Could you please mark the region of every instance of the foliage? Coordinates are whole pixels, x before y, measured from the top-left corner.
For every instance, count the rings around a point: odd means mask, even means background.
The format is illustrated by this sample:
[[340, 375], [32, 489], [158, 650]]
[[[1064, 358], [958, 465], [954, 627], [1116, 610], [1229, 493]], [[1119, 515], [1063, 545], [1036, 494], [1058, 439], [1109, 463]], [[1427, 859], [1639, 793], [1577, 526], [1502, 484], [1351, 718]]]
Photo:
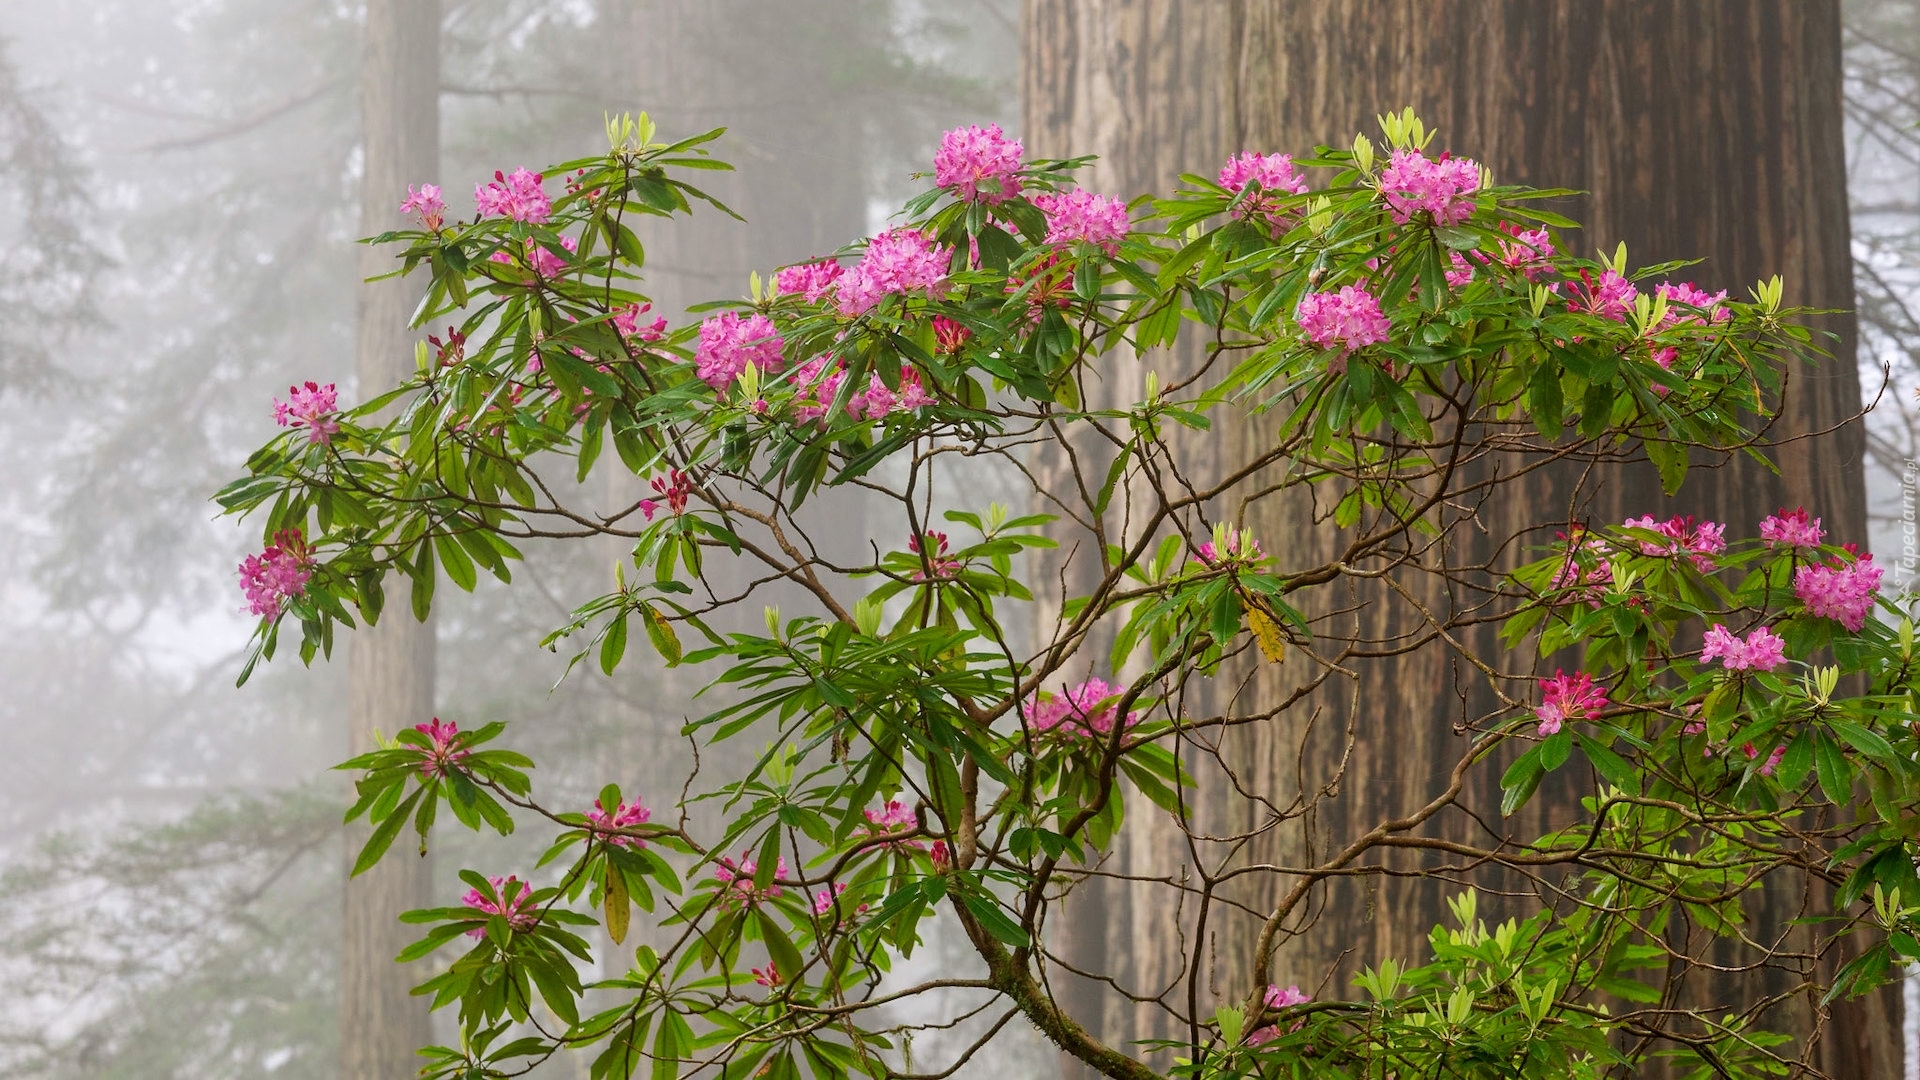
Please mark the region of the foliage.
[[[1818, 356], [1774, 279], [1740, 302], [1661, 279], [1676, 269], [1560, 255], [1542, 191], [1496, 186], [1472, 162], [1424, 154], [1430, 135], [1410, 113], [1383, 118], [1384, 149], [1366, 139], [1121, 204], [1072, 187], [1077, 161], [1036, 161], [958, 194], [958, 179], [910, 200], [899, 225], [827, 265], [788, 270], [700, 323], [655, 331], [642, 318], [640, 219], [727, 210], [694, 185], [718, 132], [662, 143], [645, 117], [610, 122], [609, 153], [548, 168], [565, 191], [373, 238], [429, 280], [415, 322], [460, 333], [421, 347], [414, 379], [263, 446], [218, 501], [260, 519], [273, 552], [300, 560], [256, 638], [258, 660], [295, 633], [303, 660], [329, 652], [338, 628], [428, 612], [440, 582], [506, 581], [525, 541], [615, 536], [632, 545], [615, 593], [587, 601], [547, 640], [611, 673], [639, 634], [666, 664], [706, 671], [713, 708], [686, 728], [698, 745], [764, 744], [752, 766], [638, 821], [616, 787], [589, 809], [545, 804], [498, 724], [466, 732], [434, 720], [349, 763], [372, 834], [361, 869], [411, 825], [424, 845], [442, 806], [475, 831], [538, 821], [557, 836], [539, 871], [468, 879], [466, 903], [407, 915], [427, 929], [409, 961], [471, 942], [420, 989], [459, 1014], [461, 1041], [427, 1052], [431, 1076], [508, 1076], [567, 1048], [590, 1049], [600, 1077], [899, 1075], [902, 1001], [931, 997], [1018, 1017], [1106, 1076], [1588, 1076], [1663, 1054], [1706, 1076], [1777, 1076], [1805, 1051], [1765, 1032], [1761, 1010], [1677, 1016], [1646, 969], [1685, 970], [1692, 926], [1827, 995], [1867, 990], [1912, 955], [1914, 752], [1912, 626], [1868, 620], [1879, 571], [1801, 514], [1769, 518], [1753, 541], [1692, 520], [1574, 523], [1507, 574], [1465, 560], [1475, 507], [1544, 462], [1650, 461], [1671, 493], [1697, 458], [1752, 453], [1793, 366]], [[1296, 867], [1222, 862], [1201, 885], [1158, 882], [1200, 907], [1186, 986], [1138, 1002], [1170, 1016], [1178, 1038], [1129, 1053], [1091, 1037], [1053, 984], [1064, 897], [1097, 873], [1127, 815], [1167, 815], [1195, 849], [1231, 848], [1297, 814], [1283, 792], [1247, 790], [1224, 741], [1240, 728], [1296, 734], [1294, 705], [1380, 644], [1325, 605], [1375, 583], [1418, 616], [1411, 641], [1460, 663], [1493, 702], [1435, 796]], [[1426, 963], [1375, 957], [1352, 1000], [1272, 985], [1294, 919], [1340, 876], [1407, 872], [1386, 858], [1401, 850], [1505, 868], [1533, 883], [1542, 903], [1489, 929], [1464, 891]], [[1418, 831], [1490, 770], [1515, 814], [1550, 775], [1584, 793], [1576, 819], [1543, 836], [1460, 843]], [[1811, 953], [1745, 934], [1744, 898], [1765, 880], [1803, 874], [1823, 920]], [[881, 500], [898, 530], [852, 561], [827, 553], [808, 500], [838, 484]], [[1028, 477], [1039, 454], [1069, 461], [1068, 484], [1034, 488], [1035, 513], [938, 504], [988, 462]], [[1331, 552], [1275, 551], [1233, 526], [1253, 502], [1310, 497]], [[951, 920], [973, 947], [976, 968], [899, 987], [886, 978], [937, 920]], [[1260, 925], [1255, 949], [1218, 959], [1203, 1008], [1200, 945], [1214, 899]], [[590, 922], [624, 943], [637, 907], [652, 932], [625, 974], [584, 985]], [[1193, 709], [1210, 681], [1253, 664], [1294, 678], [1292, 694]], [[649, 478], [650, 497], [610, 509], [570, 503], [567, 484], [599, 466]], [[1195, 810], [1216, 787], [1280, 819], [1222, 839]], [[763, 633], [720, 621], [778, 584], [799, 591], [803, 612], [766, 608]], [[1246, 457], [1205, 464], [1193, 450], [1231, 430], [1253, 432]], [[1274, 883], [1260, 911], [1221, 884], [1251, 875]], [[1809, 959], [1845, 938], [1857, 957], [1832, 978]], [[1474, 649], [1468, 629], [1500, 621], [1511, 651]], [[1044, 561], [1067, 550], [1094, 570], [1071, 578]], [[1526, 666], [1549, 656], [1578, 672], [1539, 681]]]

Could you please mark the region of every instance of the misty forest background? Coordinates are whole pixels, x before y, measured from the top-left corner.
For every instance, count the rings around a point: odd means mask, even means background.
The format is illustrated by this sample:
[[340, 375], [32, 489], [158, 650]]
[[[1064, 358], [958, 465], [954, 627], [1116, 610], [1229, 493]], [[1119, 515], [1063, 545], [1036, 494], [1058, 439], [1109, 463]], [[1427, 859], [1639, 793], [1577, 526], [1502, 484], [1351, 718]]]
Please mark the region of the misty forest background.
[[[286, 655], [237, 693], [232, 686], [249, 632], [232, 568], [259, 537], [214, 515], [208, 496], [272, 430], [270, 399], [298, 379], [353, 385], [361, 210], [361, 9], [350, 0], [107, 0], [46, 4], [0, 4], [0, 514], [0, 992], [0, 1078], [330, 1078], [340, 1075], [344, 778], [325, 769], [347, 755], [345, 651], [307, 671]], [[878, 227], [925, 169], [943, 128], [995, 121], [1019, 135], [1020, 3], [1006, 0], [442, 0], [439, 177], [460, 214], [477, 178], [604, 150], [603, 114], [647, 108], [669, 137], [727, 125], [717, 153], [740, 169], [713, 186], [752, 226], [709, 216], [645, 238], [656, 310], [676, 319], [686, 303], [746, 293], [748, 274], [825, 252]], [[575, 602], [610, 587], [615, 547], [530, 552], [515, 589], [448, 595], [438, 612], [437, 712], [466, 726], [508, 718], [553, 802], [586, 804], [606, 781], [670, 806], [691, 761], [677, 732], [696, 686], [635, 658], [613, 679], [578, 673], [551, 691], [566, 659], [534, 647]], [[1920, 366], [1920, 2], [1845, 0], [1847, 137], [1862, 383], [1871, 400], [1868, 476], [1877, 554], [1899, 566], [1902, 473], [1920, 448], [1912, 401]], [[443, 830], [432, 866], [438, 902], [453, 902], [461, 864], [502, 872], [533, 863], [538, 837], [470, 844]], [[1056, 1059], [1030, 1032], [1010, 1030], [962, 1075], [1045, 1076]], [[586, 1056], [548, 1063], [538, 1077], [586, 1077]], [[937, 1061], [943, 1033], [922, 1033], [914, 1051]], [[845, 514], [849, 542], [863, 542], [856, 505]], [[937, 940], [914, 963], [941, 964]]]

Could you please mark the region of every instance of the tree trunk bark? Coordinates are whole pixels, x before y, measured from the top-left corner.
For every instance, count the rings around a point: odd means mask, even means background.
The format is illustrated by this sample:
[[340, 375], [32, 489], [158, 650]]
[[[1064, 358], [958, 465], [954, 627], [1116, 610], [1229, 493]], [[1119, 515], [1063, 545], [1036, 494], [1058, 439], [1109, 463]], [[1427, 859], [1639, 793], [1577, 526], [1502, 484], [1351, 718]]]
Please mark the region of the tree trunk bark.
[[[1500, 182], [1586, 190], [1555, 208], [1587, 226], [1563, 239], [1591, 250], [1626, 241], [1634, 266], [1704, 255], [1706, 262], [1675, 275], [1738, 296], [1761, 277], [1783, 274], [1787, 302], [1828, 309], [1853, 305], [1840, 101], [1839, 10], [1834, 0], [1379, 0], [1372, 2], [1029, 0], [1025, 8], [1025, 142], [1034, 155], [1100, 154], [1085, 187], [1126, 195], [1171, 188], [1181, 171], [1210, 173], [1238, 150], [1307, 154], [1317, 144], [1345, 145], [1383, 113], [1410, 105], [1439, 135], [1433, 146], [1480, 159]], [[1282, 719], [1233, 748], [1263, 791], [1282, 803], [1338, 774], [1341, 789], [1251, 862], [1323, 852], [1440, 791], [1442, 774], [1466, 745], [1454, 724], [1491, 708], [1492, 696], [1457, 675], [1446, 654], [1432, 649], [1368, 665], [1361, 680], [1302, 704], [1329, 710], [1309, 737], [1303, 720]], [[1776, 449], [1779, 476], [1741, 459], [1693, 475], [1676, 500], [1662, 500], [1648, 469], [1551, 470], [1514, 487], [1481, 511], [1487, 561], [1509, 565], [1496, 546], [1581, 510], [1599, 523], [1681, 511], [1728, 523], [1738, 536], [1779, 506], [1807, 505], [1840, 541], [1867, 540], [1853, 318], [1829, 317], [1834, 360], [1793, 374], [1775, 438], [1826, 433]], [[1255, 920], [1214, 920], [1200, 936], [1191, 911], [1141, 910], [1108, 884], [1103, 920], [1076, 919], [1068, 950], [1074, 967], [1111, 972], [1123, 988], [1185, 1005], [1173, 927], [1187, 950], [1204, 950], [1200, 1006], [1242, 998]], [[1345, 995], [1353, 971], [1388, 957], [1424, 963], [1428, 929], [1447, 919], [1440, 882], [1366, 877], [1333, 889], [1280, 955], [1275, 981]], [[1880, 995], [1834, 1009], [1812, 1060], [1834, 1076], [1899, 1076], [1898, 999]], [[1167, 1011], [1128, 1006], [1102, 984], [1070, 979], [1055, 985], [1110, 1045], [1169, 1035]], [[1328, 554], [1330, 524], [1314, 525], [1305, 504], [1268, 501], [1251, 509], [1246, 524], [1289, 563]], [[1500, 824], [1496, 766], [1460, 801], [1497, 829], [1528, 839], [1565, 814], [1568, 794], [1544, 789], [1516, 820]], [[1675, 1006], [1745, 996], [1771, 980], [1695, 972]], [[1794, 917], [1804, 882], [1755, 897], [1749, 913], [1762, 926]], [[1195, 456], [1235, 462], [1258, 432], [1249, 424], [1193, 445]], [[1815, 1004], [1802, 998], [1770, 1017], [1773, 1026], [1806, 1038], [1815, 1030]], [[1131, 872], [1166, 873], [1132, 866], [1180, 849], [1130, 836], [1114, 859]], [[1369, 603], [1352, 619], [1370, 636], [1405, 629], [1386, 604]], [[1435, 835], [1486, 841], [1476, 820], [1458, 813], [1433, 823]], [[1294, 673], [1267, 668], [1238, 693], [1271, 698]], [[1473, 635], [1478, 654], [1499, 656], [1491, 631]], [[1341, 763], [1349, 715], [1357, 743]], [[1228, 818], [1210, 824], [1243, 831], [1254, 823]], [[1256, 911], [1274, 897], [1247, 895]]]
[[[427, 1002], [409, 994], [416, 974], [392, 959], [414, 936], [397, 920], [400, 913], [432, 903], [427, 861], [404, 850], [404, 842], [378, 866], [346, 884], [341, 981], [342, 1076], [347, 1080], [399, 1080], [418, 1071], [417, 1049], [431, 1042]], [[364, 168], [360, 233], [367, 236], [395, 227], [408, 185], [436, 181], [439, 169], [440, 10], [438, 0], [368, 0], [362, 74]], [[432, 624], [417, 622], [400, 594], [375, 627], [362, 627], [349, 637], [349, 744], [354, 755], [375, 748], [375, 732], [387, 735], [431, 718], [434, 706], [435, 640]], [[421, 288], [416, 277], [361, 285], [356, 344], [358, 389], [363, 398], [399, 383], [413, 375], [415, 335], [407, 325]], [[390, 253], [365, 247], [360, 260], [363, 277], [391, 270]], [[345, 836], [346, 864], [350, 868], [367, 831], [353, 826]]]

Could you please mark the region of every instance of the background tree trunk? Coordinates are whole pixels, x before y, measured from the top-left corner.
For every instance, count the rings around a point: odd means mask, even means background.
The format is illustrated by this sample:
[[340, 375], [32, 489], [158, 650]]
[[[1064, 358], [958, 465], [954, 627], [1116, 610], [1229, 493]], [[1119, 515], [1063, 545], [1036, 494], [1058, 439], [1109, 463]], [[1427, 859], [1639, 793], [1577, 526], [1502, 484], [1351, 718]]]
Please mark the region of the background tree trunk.
[[[397, 1080], [417, 1072], [417, 1049], [431, 1041], [426, 1000], [409, 995], [417, 973], [392, 961], [413, 937], [397, 918], [400, 912], [432, 903], [427, 861], [397, 849], [373, 869], [346, 885], [341, 982], [342, 1075], [348, 1080]], [[367, 236], [395, 227], [408, 185], [437, 180], [439, 167], [440, 10], [438, 0], [368, 0], [362, 74], [364, 172], [360, 232]], [[348, 638], [350, 749], [355, 754], [373, 749], [375, 731], [390, 737], [401, 728], [429, 720], [434, 710], [435, 644], [433, 625], [414, 620], [403, 595], [397, 595], [376, 627], [356, 629]], [[420, 293], [419, 278], [361, 285], [356, 346], [359, 394], [370, 395], [412, 377], [415, 335], [407, 325]], [[365, 248], [360, 258], [363, 278], [392, 269], [389, 251]], [[346, 864], [350, 868], [366, 833], [362, 827], [346, 830]]]
[[[1578, 251], [1627, 243], [1633, 265], [1705, 255], [1706, 263], [1675, 275], [1740, 297], [1756, 279], [1781, 273], [1789, 304], [1841, 308], [1852, 306], [1841, 109], [1839, 10], [1832, 0], [1436, 0], [1180, 3], [1175, 0], [1029, 0], [1025, 9], [1026, 143], [1033, 155], [1100, 154], [1086, 187], [1127, 195], [1170, 188], [1181, 171], [1210, 173], [1238, 150], [1295, 153], [1377, 132], [1376, 116], [1409, 105], [1439, 134], [1431, 150], [1452, 149], [1489, 165], [1496, 182], [1586, 190], [1555, 208], [1587, 226], [1563, 238]], [[1505, 565], [1497, 544], [1580, 511], [1603, 523], [1642, 513], [1692, 513], [1728, 523], [1737, 537], [1778, 506], [1807, 505], [1840, 541], [1866, 541], [1862, 450], [1857, 379], [1852, 316], [1830, 318], [1834, 361], [1793, 374], [1776, 437], [1839, 430], [1777, 449], [1778, 477], [1742, 460], [1695, 474], [1669, 506], [1648, 470], [1554, 471], [1529, 479], [1481, 510], [1486, 549], [1459, 557]], [[1284, 719], [1232, 749], [1262, 791], [1282, 802], [1336, 775], [1349, 715], [1358, 741], [1337, 794], [1248, 860], [1320, 853], [1433, 794], [1468, 741], [1454, 725], [1492, 707], [1492, 695], [1457, 678], [1446, 654], [1429, 649], [1367, 666], [1362, 677], [1305, 703], [1331, 711], [1298, 757], [1303, 721]], [[1073, 919], [1068, 962], [1113, 974], [1123, 988], [1184, 1006], [1177, 950], [1206, 951], [1200, 1007], [1243, 995], [1255, 921], [1214, 921], [1198, 939], [1192, 913], [1145, 907], [1108, 882], [1099, 898], [1103, 919]], [[1330, 994], [1348, 994], [1352, 972], [1388, 956], [1423, 963], [1428, 929], [1446, 919], [1441, 882], [1362, 878], [1332, 890], [1280, 955], [1275, 980]], [[1825, 1072], [1851, 1077], [1899, 1075], [1897, 1001], [1886, 995], [1836, 1009], [1817, 1056]], [[1110, 1043], [1172, 1035], [1167, 1011], [1127, 1006], [1104, 986], [1071, 978], [1055, 985]], [[1328, 554], [1330, 524], [1315, 525], [1303, 500], [1256, 504], [1245, 524], [1292, 563]], [[1530, 839], [1565, 809], [1568, 795], [1545, 788], [1515, 821], [1500, 825], [1497, 765], [1460, 801], [1493, 827]], [[1115, 869], [1163, 876], [1181, 848], [1141, 834], [1170, 826], [1131, 820]], [[1708, 973], [1684, 981], [1675, 1005], [1740, 997], [1776, 982]], [[1749, 904], [1754, 921], [1777, 926], [1797, 914], [1804, 883], [1786, 883]], [[1368, 604], [1353, 619], [1369, 636], [1404, 631], [1385, 604]], [[1813, 1003], [1803, 998], [1768, 1021], [1803, 1037], [1814, 1029]], [[1259, 430], [1208, 432], [1221, 460], [1237, 460]], [[1459, 812], [1434, 823], [1434, 833], [1486, 843], [1489, 834]], [[1270, 699], [1294, 673], [1268, 668], [1240, 693]], [[1243, 803], [1237, 820], [1215, 805], [1218, 829], [1251, 828]], [[1478, 653], [1499, 656], [1491, 630], [1474, 635]]]

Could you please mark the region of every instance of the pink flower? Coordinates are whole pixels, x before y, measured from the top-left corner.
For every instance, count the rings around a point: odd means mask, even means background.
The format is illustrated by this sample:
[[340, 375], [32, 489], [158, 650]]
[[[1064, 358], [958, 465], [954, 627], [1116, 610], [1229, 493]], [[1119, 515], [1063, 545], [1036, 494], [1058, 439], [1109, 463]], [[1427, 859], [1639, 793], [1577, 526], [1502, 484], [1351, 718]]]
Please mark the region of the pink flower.
[[1731, 312], [1721, 306], [1727, 297], [1727, 292], [1722, 290], [1716, 294], [1708, 294], [1691, 283], [1662, 283], [1656, 286], [1655, 296], [1666, 298], [1671, 306], [1659, 325], [1659, 330], [1681, 323], [1697, 323], [1701, 321], [1699, 315], [1691, 314], [1679, 309], [1678, 304], [1697, 309], [1706, 314], [1712, 323], [1720, 323], [1731, 319]]
[[1239, 563], [1254, 564], [1265, 559], [1264, 550], [1248, 530], [1232, 530], [1222, 527], [1216, 531], [1214, 539], [1203, 541], [1194, 549], [1199, 560], [1210, 567]]
[[249, 556], [239, 565], [240, 582], [252, 615], [277, 619], [292, 598], [303, 595], [315, 565], [313, 557], [299, 529], [279, 531], [260, 554]]
[[1458, 251], [1450, 251], [1449, 255], [1452, 268], [1445, 271], [1444, 276], [1447, 284], [1450, 288], [1457, 289], [1463, 288], [1473, 280], [1473, 265]]
[[[465, 906], [492, 915], [502, 915], [513, 931], [523, 933], [532, 929], [539, 921], [538, 912], [532, 908], [532, 886], [514, 876], [488, 878], [497, 899], [490, 899], [478, 889], [470, 889], [461, 901]], [[467, 936], [477, 938], [485, 936], [484, 925], [467, 931]], [[506, 898], [509, 892], [515, 893], [511, 899]]]
[[1277, 986], [1269, 985], [1264, 995], [1264, 1003], [1267, 1008], [1277, 1009], [1305, 1003], [1311, 1000], [1311, 996], [1300, 990], [1297, 985], [1290, 985], [1283, 990]]
[[550, 220], [551, 204], [542, 187], [542, 175], [520, 167], [508, 176], [496, 170], [494, 182], [475, 186], [476, 206], [483, 217], [504, 216], [513, 220], [533, 224], [540, 224]]
[[[1043, 691], [1021, 706], [1022, 716], [1038, 733], [1046, 733], [1065, 726], [1069, 732], [1083, 736], [1091, 733], [1106, 734], [1112, 731], [1116, 722], [1118, 701], [1125, 688], [1108, 684], [1095, 676], [1070, 690], [1062, 697]], [[1139, 721], [1139, 713], [1129, 713], [1123, 726], [1130, 727]]]
[[1565, 720], [1590, 717], [1608, 704], [1605, 688], [1595, 684], [1591, 676], [1581, 671], [1570, 677], [1557, 669], [1554, 678], [1540, 680], [1542, 688], [1542, 703], [1535, 711], [1539, 721], [1538, 731], [1541, 736], [1557, 734]]
[[750, 972], [755, 983], [768, 988], [776, 988], [782, 984], [782, 978], [776, 965], [770, 961], [765, 968], [751, 968]]
[[414, 213], [420, 216], [423, 228], [433, 232], [439, 230], [444, 221], [445, 204], [439, 186], [428, 183], [415, 188], [409, 185], [407, 197], [400, 206], [400, 212], [404, 214]]
[[972, 331], [961, 323], [943, 316], [934, 316], [933, 325], [937, 353], [948, 355], [957, 353], [972, 336]]
[[1800, 567], [1794, 574], [1794, 591], [1810, 615], [1838, 620], [1848, 631], [1859, 632], [1873, 608], [1883, 571], [1872, 564], [1872, 556], [1867, 554], [1850, 563], [1838, 556], [1827, 563]]
[[936, 841], [930, 846], [929, 857], [932, 865], [936, 871], [944, 871], [952, 866], [951, 852], [945, 841]]
[[1548, 587], [1553, 591], [1571, 590], [1561, 602], [1583, 600], [1596, 607], [1601, 596], [1613, 579], [1608, 557], [1610, 549], [1604, 538], [1594, 534], [1581, 525], [1575, 524], [1570, 533], [1558, 533], [1557, 538], [1566, 544], [1566, 556]]
[[1220, 185], [1234, 195], [1239, 196], [1250, 183], [1256, 185], [1260, 192], [1272, 194], [1304, 194], [1307, 190], [1306, 178], [1295, 171], [1290, 155], [1285, 153], [1265, 155], [1254, 152], [1243, 152], [1230, 158], [1218, 175]]
[[[962, 562], [947, 557], [949, 538], [942, 532], [927, 532], [926, 537], [931, 543], [930, 547], [923, 545], [921, 537], [908, 536], [908, 550], [917, 556], [925, 553], [924, 561], [932, 566], [932, 577], [938, 579], [950, 579], [956, 577], [962, 569]], [[925, 569], [913, 572], [912, 579], [916, 581], [928, 580]]]
[[1296, 314], [1302, 333], [1313, 343], [1323, 348], [1340, 347], [1344, 356], [1364, 346], [1387, 341], [1390, 326], [1377, 298], [1360, 286], [1348, 285], [1335, 292], [1307, 294], [1301, 298]]
[[616, 331], [623, 338], [636, 338], [645, 342], [658, 341], [664, 336], [667, 328], [667, 320], [663, 317], [658, 317], [643, 327], [639, 322], [640, 317], [651, 310], [651, 303], [631, 303], [614, 310], [610, 320]]
[[1816, 548], [1823, 542], [1824, 536], [1820, 518], [1810, 518], [1804, 506], [1790, 511], [1783, 509], [1776, 514], [1762, 519], [1759, 526], [1760, 535], [1768, 547], [1784, 544], [1796, 548]]
[[1616, 321], [1624, 321], [1631, 312], [1639, 293], [1637, 288], [1623, 276], [1612, 270], [1605, 270], [1596, 282], [1587, 270], [1581, 272], [1581, 286], [1575, 286], [1573, 300], [1569, 301], [1569, 310], [1588, 313]]
[[[1262, 999], [1267, 1009], [1280, 1009], [1309, 1002], [1312, 998], [1296, 985], [1291, 985], [1284, 989], [1269, 984]], [[1244, 1040], [1248, 1046], [1258, 1046], [1276, 1039], [1281, 1033], [1278, 1024], [1269, 1024], [1251, 1031]], [[1296, 1031], [1300, 1025], [1302, 1021], [1295, 1024]]]
[[[665, 500], [669, 511], [676, 516], [685, 513], [692, 490], [691, 478], [681, 470], [671, 468], [668, 477], [655, 477], [649, 482], [652, 489]], [[661, 503], [653, 499], [642, 499], [638, 505], [646, 519], [651, 522]]]
[[1785, 663], [1784, 640], [1765, 627], [1756, 628], [1744, 641], [1727, 630], [1723, 625], [1716, 623], [1705, 633], [1702, 663], [1719, 659], [1726, 670], [1750, 670], [1770, 672]]
[[1787, 749], [1785, 745], [1776, 745], [1758, 771], [1763, 776], [1772, 777], [1783, 759]]
[[870, 241], [860, 262], [853, 268], [840, 275], [835, 283], [836, 306], [842, 315], [853, 317], [871, 310], [884, 296], [922, 291], [931, 298], [943, 290], [952, 256], [951, 248], [938, 246], [930, 236], [908, 227], [885, 230]]
[[833, 883], [832, 889], [824, 889], [814, 896], [813, 903], [813, 911], [816, 916], [824, 915], [832, 910], [838, 897], [846, 892], [848, 884], [844, 882]]
[[1080, 188], [1064, 192], [1039, 194], [1030, 201], [1046, 215], [1048, 230], [1045, 243], [1058, 247], [1084, 242], [1099, 248], [1109, 255], [1116, 255], [1131, 226], [1125, 202], [1116, 197], [1096, 194]]
[[306, 428], [310, 444], [327, 444], [339, 430], [339, 424], [329, 417], [337, 411], [337, 396], [335, 383], [320, 385], [311, 380], [302, 385], [290, 386], [288, 399], [284, 402], [277, 398], [273, 400], [275, 421], [280, 427]]
[[807, 303], [816, 303], [830, 291], [843, 272], [842, 265], [831, 259], [784, 267], [775, 274], [775, 288], [778, 293], [798, 295]]
[[457, 722], [442, 722], [437, 716], [430, 723], [414, 725], [414, 730], [425, 735], [431, 744], [427, 751], [428, 757], [419, 767], [422, 777], [435, 778], [458, 770], [460, 762], [471, 753], [464, 749], [454, 749], [454, 743], [458, 733]]
[[718, 391], [724, 391], [751, 362], [764, 374], [778, 373], [784, 366], [783, 352], [784, 340], [766, 316], [754, 312], [743, 319], [738, 313], [729, 311], [707, 319], [700, 325], [695, 353], [696, 375]]
[[863, 812], [869, 823], [876, 827], [876, 831], [881, 832], [918, 828], [917, 822], [911, 807], [897, 800], [890, 800], [879, 809], [868, 809]]
[[992, 206], [1010, 197], [1018, 190], [1017, 172], [1021, 169], [1023, 148], [1020, 141], [1006, 139], [997, 123], [985, 127], [971, 126], [946, 131], [934, 159], [936, 184], [966, 201], [978, 200]]
[[[753, 878], [757, 872], [757, 862], [744, 851], [738, 862], [730, 857], [723, 857], [715, 867], [713, 877], [732, 888], [723, 890], [723, 899], [743, 901], [748, 904], [756, 904], [762, 900], [780, 896], [782, 891], [780, 885], [770, 882], [765, 890], [760, 890], [755, 887]], [[777, 860], [774, 877], [778, 879], [788, 877], [789, 870], [782, 855]]]
[[1527, 230], [1513, 223], [1501, 223], [1501, 230], [1513, 237], [1512, 241], [1499, 241], [1499, 262], [1508, 269], [1521, 272], [1530, 280], [1537, 280], [1552, 273], [1552, 268], [1547, 260], [1555, 253], [1547, 228]]
[[830, 355], [824, 355], [802, 364], [790, 377], [788, 382], [796, 388], [792, 404], [795, 421], [802, 423], [823, 417], [836, 395], [845, 375], [837, 360]]
[[605, 810], [601, 800], [596, 799], [593, 807], [586, 815], [595, 836], [616, 847], [646, 847], [645, 841], [640, 838], [611, 831], [647, 823], [652, 813], [637, 799], [630, 805], [623, 800], [610, 813]]
[[1651, 530], [1668, 539], [1666, 544], [1643, 541], [1639, 545], [1642, 553], [1651, 556], [1688, 555], [1701, 572], [1712, 572], [1717, 565], [1712, 557], [1725, 552], [1724, 525], [1708, 521], [1696, 524], [1692, 516], [1676, 516], [1659, 523], [1649, 515], [1638, 518], [1630, 518], [1623, 523], [1625, 527]]
[[1264, 220], [1277, 233], [1287, 216], [1281, 205], [1283, 195], [1306, 193], [1306, 179], [1296, 171], [1289, 154], [1262, 155], [1254, 152], [1243, 152], [1232, 157], [1220, 171], [1218, 178], [1221, 186], [1238, 197], [1252, 184], [1257, 190], [1252, 194], [1246, 195], [1231, 212], [1236, 218]]
[[1479, 165], [1470, 159], [1452, 158], [1444, 152], [1439, 160], [1428, 159], [1417, 150], [1403, 149], [1394, 152], [1389, 163], [1380, 174], [1379, 189], [1394, 221], [1404, 225], [1418, 212], [1430, 213], [1436, 225], [1458, 225], [1470, 216], [1474, 207], [1472, 195], [1480, 186]]

